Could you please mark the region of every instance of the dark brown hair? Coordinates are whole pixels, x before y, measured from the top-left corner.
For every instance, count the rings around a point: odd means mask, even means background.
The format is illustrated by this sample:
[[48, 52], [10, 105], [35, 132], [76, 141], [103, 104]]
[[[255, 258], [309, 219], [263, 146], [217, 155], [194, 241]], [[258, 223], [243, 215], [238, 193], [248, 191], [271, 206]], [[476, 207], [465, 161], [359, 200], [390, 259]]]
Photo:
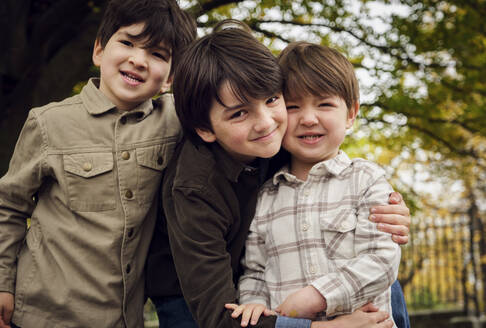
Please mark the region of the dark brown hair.
[[323, 96], [340, 96], [345, 102], [349, 110], [355, 103], [359, 101], [359, 86], [355, 74], [353, 66], [340, 52], [332, 48], [302, 41], [290, 43], [281, 53], [278, 58], [284, 77], [285, 82], [284, 89], [284, 97], [290, 99], [297, 99], [306, 95]]
[[108, 4], [103, 16], [100, 26], [97, 33], [97, 38], [103, 48], [105, 47], [111, 37], [122, 27], [140, 23], [145, 23], [144, 29], [136, 38], [142, 40], [147, 39], [146, 46], [148, 48], [158, 46], [162, 43], [171, 47], [172, 57], [171, 75], [183, 49], [196, 38], [196, 24], [194, 18], [180, 8], [175, 0], [111, 0]]
[[212, 131], [209, 114], [213, 101], [217, 101], [224, 106], [219, 95], [223, 83], [227, 81], [235, 96], [243, 103], [248, 102], [248, 98], [262, 99], [282, 92], [283, 80], [280, 68], [274, 55], [262, 44], [251, 35], [250, 30], [244, 23], [234, 20], [224, 20], [214, 28], [213, 32], [190, 45], [185, 51], [175, 72], [173, 88], [176, 111], [186, 135], [194, 142], [201, 142], [195, 128]]

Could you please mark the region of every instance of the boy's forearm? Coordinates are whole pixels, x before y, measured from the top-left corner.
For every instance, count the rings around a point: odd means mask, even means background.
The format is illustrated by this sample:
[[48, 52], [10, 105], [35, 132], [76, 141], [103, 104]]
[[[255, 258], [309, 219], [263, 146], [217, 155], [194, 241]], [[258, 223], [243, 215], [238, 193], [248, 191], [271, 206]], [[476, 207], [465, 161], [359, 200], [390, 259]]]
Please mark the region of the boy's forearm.
[[325, 298], [313, 285], [309, 285], [294, 292], [285, 298], [282, 304], [279, 305], [276, 310], [279, 314], [295, 317], [314, 318], [321, 312], [325, 311], [327, 307], [327, 303]]
[[310, 286], [305, 287], [308, 291], [306, 295], [308, 296], [309, 306], [310, 307], [316, 312], [322, 312], [326, 311], [327, 307], [327, 302], [325, 296], [320, 293], [314, 286], [310, 285]]

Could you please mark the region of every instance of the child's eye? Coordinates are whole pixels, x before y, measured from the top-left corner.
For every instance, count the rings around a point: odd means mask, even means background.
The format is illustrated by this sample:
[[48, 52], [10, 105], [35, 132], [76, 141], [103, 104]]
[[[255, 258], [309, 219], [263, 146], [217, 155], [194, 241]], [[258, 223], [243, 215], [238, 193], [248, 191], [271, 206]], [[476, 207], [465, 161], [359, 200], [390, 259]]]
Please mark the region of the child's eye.
[[271, 97], [266, 100], [266, 104], [271, 104], [276, 102], [279, 98], [278, 96], [273, 96]]
[[119, 42], [126, 46], [132, 46], [132, 43], [130, 41], [126, 40], [120, 40]]
[[168, 61], [168, 59], [166, 55], [162, 53], [158, 52], [153, 52], [152, 54], [156, 57], [165, 61]]
[[230, 116], [230, 119], [236, 119], [244, 117], [247, 113], [246, 111], [241, 110], [239, 111], [238, 111], [234, 113]]
[[334, 104], [329, 102], [324, 102], [322, 103], [321, 104], [320, 102], [319, 107], [326, 108], [334, 107]]
[[287, 108], [287, 110], [299, 109], [298, 108], [298, 106], [296, 105], [289, 105], [285, 107]]

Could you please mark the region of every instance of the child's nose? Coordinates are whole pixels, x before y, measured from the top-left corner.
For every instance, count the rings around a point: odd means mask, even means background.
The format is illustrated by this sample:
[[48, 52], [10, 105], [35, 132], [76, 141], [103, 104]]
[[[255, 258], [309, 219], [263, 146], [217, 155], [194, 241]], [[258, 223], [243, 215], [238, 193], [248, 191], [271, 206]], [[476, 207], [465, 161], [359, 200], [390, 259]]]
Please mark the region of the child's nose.
[[258, 132], [263, 132], [271, 128], [274, 122], [272, 111], [267, 108], [261, 108], [258, 110], [258, 114], [256, 117], [255, 130]]
[[314, 111], [307, 109], [303, 109], [301, 112], [300, 121], [299, 119], [300, 124], [304, 125], [305, 126], [312, 126], [318, 123], [318, 121]]
[[129, 58], [129, 62], [135, 66], [139, 68], [146, 68], [147, 66], [147, 62], [145, 52], [143, 49], [134, 49], [130, 57]]

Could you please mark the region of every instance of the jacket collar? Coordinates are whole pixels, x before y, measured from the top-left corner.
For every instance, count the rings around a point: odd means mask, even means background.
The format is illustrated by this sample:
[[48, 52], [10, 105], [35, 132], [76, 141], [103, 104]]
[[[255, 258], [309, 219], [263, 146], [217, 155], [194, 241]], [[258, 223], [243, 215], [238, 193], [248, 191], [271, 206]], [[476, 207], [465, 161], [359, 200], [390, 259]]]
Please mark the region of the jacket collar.
[[236, 160], [229, 155], [217, 142], [213, 142], [208, 145], [212, 153], [214, 154], [215, 160], [225, 176], [229, 180], [233, 182], [237, 182], [240, 175], [245, 169], [246, 165]]
[[[88, 82], [83, 88], [80, 94], [87, 112], [92, 115], [98, 115], [103, 114], [111, 110], [116, 108], [114, 104], [99, 90], [100, 78], [91, 78]], [[153, 109], [153, 104], [151, 99], [148, 99], [133, 109], [128, 112], [135, 113], [139, 112], [143, 114], [138, 114], [141, 120], [142, 119], [151, 113]]]
[[250, 165], [240, 162], [231, 157], [216, 141], [208, 145], [214, 155], [215, 159], [222, 171], [226, 178], [231, 181], [236, 183], [242, 174], [253, 175], [258, 175], [258, 180], [261, 185], [264, 182], [269, 163], [267, 159], [258, 158]]

